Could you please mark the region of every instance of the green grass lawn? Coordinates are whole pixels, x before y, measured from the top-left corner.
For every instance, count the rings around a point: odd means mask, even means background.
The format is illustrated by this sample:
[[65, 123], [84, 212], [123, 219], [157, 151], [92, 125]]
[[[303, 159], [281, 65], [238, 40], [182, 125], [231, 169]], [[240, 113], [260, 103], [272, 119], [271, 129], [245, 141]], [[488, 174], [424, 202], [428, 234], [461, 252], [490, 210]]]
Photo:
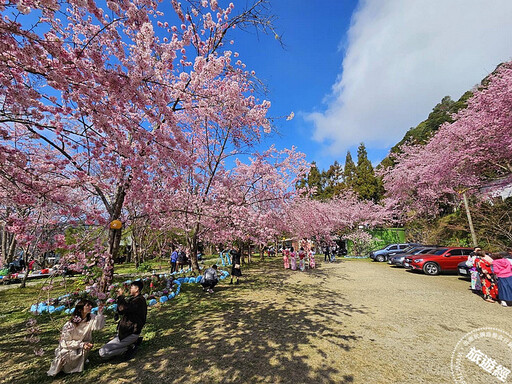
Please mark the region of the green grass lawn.
[[[32, 315], [29, 310], [31, 305], [46, 299], [84, 288], [80, 277], [65, 278], [57, 277], [52, 281], [53, 287], [51, 291], [45, 291], [41, 289], [48, 285], [48, 281], [42, 281], [23, 289], [13, 286], [0, 291], [0, 358], [3, 368], [0, 383], [39, 383], [52, 382], [53, 379], [47, 377], [46, 372], [54, 355], [54, 350], [57, 346], [60, 330], [70, 316], [63, 313]], [[182, 333], [175, 330], [181, 330], [186, 333], [191, 320], [207, 316], [211, 313], [220, 313], [228, 309], [229, 304], [222, 301], [201, 299], [204, 295], [199, 284], [184, 284], [178, 297], [167, 302], [150, 308], [148, 315], [148, 322], [144, 330], [144, 342], [139, 353], [150, 348], [157, 351], [172, 345], [179, 349], [187, 349]], [[96, 332], [93, 337], [95, 346], [89, 358], [90, 362], [83, 374], [66, 375], [60, 374], [57, 378], [63, 382], [92, 382], [94, 376], [115, 369], [115, 364], [101, 362], [97, 352], [100, 346], [112, 338], [116, 332], [116, 324], [112, 317], [107, 317], [107, 323], [104, 329]], [[129, 276], [151, 274], [137, 271], [133, 263], [127, 263], [115, 267], [115, 280], [122, 281]], [[31, 344], [25, 340], [31, 335], [27, 328], [27, 322], [31, 319], [36, 319], [37, 323], [39, 342]], [[169, 260], [154, 260], [149, 263], [151, 269], [159, 273], [169, 272]], [[217, 261], [217, 256], [208, 256], [201, 264], [209, 267]], [[260, 265], [256, 257], [251, 266], [243, 265], [245, 271]], [[43, 348], [44, 356], [37, 356], [33, 350]], [[260, 283], [255, 281], [256, 286]]]

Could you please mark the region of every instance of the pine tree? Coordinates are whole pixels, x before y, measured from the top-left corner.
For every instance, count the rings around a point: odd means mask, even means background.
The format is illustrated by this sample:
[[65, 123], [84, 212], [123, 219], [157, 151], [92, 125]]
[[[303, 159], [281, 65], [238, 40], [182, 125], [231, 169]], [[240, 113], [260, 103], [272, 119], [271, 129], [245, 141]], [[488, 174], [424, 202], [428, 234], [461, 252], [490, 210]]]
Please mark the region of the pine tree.
[[324, 180], [325, 185], [324, 194], [325, 198], [331, 198], [340, 193], [343, 188], [343, 171], [341, 165], [336, 160], [324, 174]]
[[354, 162], [353, 161], [350, 151], [348, 151], [346, 156], [343, 174], [345, 188], [351, 189], [355, 190], [356, 178], [356, 166]]
[[356, 170], [355, 190], [359, 197], [364, 200], [372, 200], [376, 202], [379, 200], [379, 183], [375, 175], [373, 167], [367, 156], [366, 148], [362, 142], [358, 148], [358, 160]]

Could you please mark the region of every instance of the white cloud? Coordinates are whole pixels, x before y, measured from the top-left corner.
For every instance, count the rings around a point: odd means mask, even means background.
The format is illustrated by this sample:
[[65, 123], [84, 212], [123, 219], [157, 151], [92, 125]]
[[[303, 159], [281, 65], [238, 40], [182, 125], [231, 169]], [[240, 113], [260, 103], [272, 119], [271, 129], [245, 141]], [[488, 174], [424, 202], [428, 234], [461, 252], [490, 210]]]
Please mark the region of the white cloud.
[[325, 111], [307, 114], [305, 119], [314, 123], [314, 139], [328, 144], [332, 154], [344, 154], [347, 148], [364, 141], [368, 149], [390, 147], [400, 140], [408, 129], [425, 119], [431, 110], [444, 96], [449, 95], [455, 100], [475, 85], [501, 62], [512, 59], [512, 0], [363, 0], [352, 17], [352, 23], [348, 33], [348, 44], [343, 63], [343, 70], [332, 88]]

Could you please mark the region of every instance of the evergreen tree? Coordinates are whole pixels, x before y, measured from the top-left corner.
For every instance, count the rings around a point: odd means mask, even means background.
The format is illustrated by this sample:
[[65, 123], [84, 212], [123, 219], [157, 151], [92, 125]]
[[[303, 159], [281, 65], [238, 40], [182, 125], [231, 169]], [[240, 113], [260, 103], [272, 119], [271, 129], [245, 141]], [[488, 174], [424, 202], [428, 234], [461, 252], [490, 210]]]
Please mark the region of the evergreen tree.
[[320, 197], [323, 193], [323, 189], [322, 174], [319, 170], [314, 161], [313, 160], [312, 165], [310, 171], [307, 178], [307, 183], [309, 187], [309, 188], [313, 189], [313, 187], [316, 191], [314, 194], [315, 197]]
[[343, 188], [343, 170], [340, 164], [336, 160], [324, 174], [325, 186], [324, 192], [325, 198], [331, 198], [340, 193]]
[[380, 199], [379, 193], [380, 189], [378, 180], [375, 175], [373, 167], [367, 156], [366, 148], [362, 142], [358, 148], [358, 160], [356, 170], [355, 190], [359, 197], [364, 200], [372, 200], [376, 202]]
[[351, 189], [355, 190], [356, 178], [356, 166], [352, 158], [350, 151], [348, 151], [346, 156], [343, 174], [345, 188]]
[[308, 190], [314, 189], [313, 198], [320, 199], [324, 198], [325, 172], [320, 172], [316, 165], [317, 164], [313, 161], [308, 175], [301, 180], [297, 182], [296, 187], [297, 189], [301, 189], [305, 188]]

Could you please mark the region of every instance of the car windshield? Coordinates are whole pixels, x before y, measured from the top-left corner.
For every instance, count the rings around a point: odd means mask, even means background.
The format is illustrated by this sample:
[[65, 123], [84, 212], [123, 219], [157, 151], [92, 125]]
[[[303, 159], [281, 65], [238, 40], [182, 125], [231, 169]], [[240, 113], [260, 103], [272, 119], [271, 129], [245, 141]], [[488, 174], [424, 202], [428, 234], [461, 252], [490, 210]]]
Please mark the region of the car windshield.
[[439, 249], [432, 253], [434, 255], [440, 255], [447, 251], [449, 249], [443, 248], [445, 249]]
[[431, 252], [436, 249], [434, 248], [428, 248], [426, 249], [422, 249], [418, 251], [418, 254], [426, 254]]

